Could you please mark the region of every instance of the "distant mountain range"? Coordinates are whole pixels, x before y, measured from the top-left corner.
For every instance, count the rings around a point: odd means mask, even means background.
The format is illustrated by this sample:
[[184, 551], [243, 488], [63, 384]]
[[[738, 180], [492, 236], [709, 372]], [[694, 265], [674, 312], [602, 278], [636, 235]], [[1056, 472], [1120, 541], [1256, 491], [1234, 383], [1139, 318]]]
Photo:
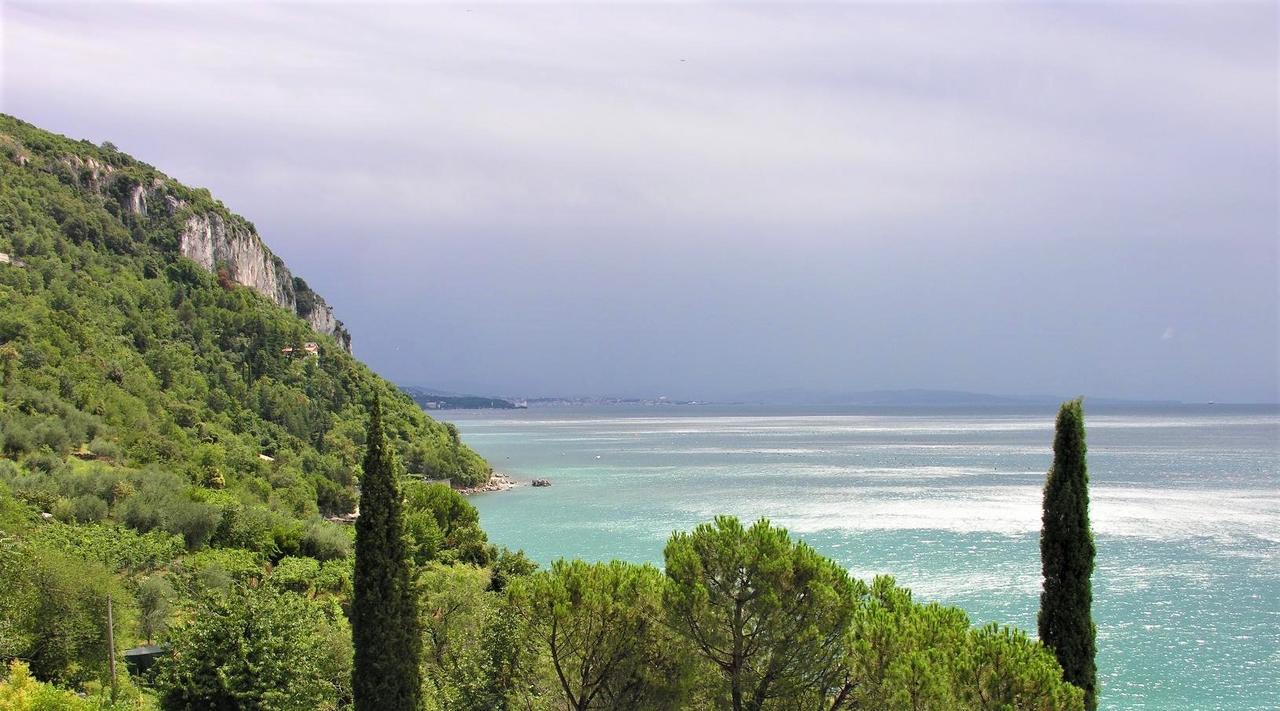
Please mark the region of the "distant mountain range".
[[[523, 398], [479, 396], [418, 386], [401, 386], [402, 390], [426, 409], [513, 409], [531, 407], [660, 405], [753, 404], [760, 405], [882, 407], [1006, 407], [1056, 405], [1075, 396], [1059, 395], [1022, 395], [1014, 396], [953, 390], [909, 389], [832, 392], [796, 388], [753, 391], [729, 398], [693, 401], [666, 398], [592, 396]], [[1085, 397], [1089, 404], [1107, 406], [1159, 406], [1184, 404], [1174, 400], [1133, 400], [1099, 397]]]
[[[903, 406], [1009, 406], [1054, 404], [1062, 402], [1075, 396], [1047, 395], [1008, 396], [963, 391], [920, 389], [878, 390], [836, 393], [799, 389], [780, 389], [743, 394], [740, 401], [763, 404], [795, 405]], [[1171, 405], [1182, 403], [1173, 400], [1163, 401], [1132, 400], [1086, 397], [1089, 403], [1103, 405]]]

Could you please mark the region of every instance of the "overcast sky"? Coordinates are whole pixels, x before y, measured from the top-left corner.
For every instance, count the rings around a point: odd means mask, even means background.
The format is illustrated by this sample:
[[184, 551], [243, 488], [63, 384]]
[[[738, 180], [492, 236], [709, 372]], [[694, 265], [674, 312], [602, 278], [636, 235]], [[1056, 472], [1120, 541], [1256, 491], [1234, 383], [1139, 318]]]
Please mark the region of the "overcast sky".
[[188, 184], [203, 186], [255, 223], [271, 247], [332, 304], [353, 333], [356, 354], [397, 382], [500, 394], [614, 394], [719, 397], [772, 388], [851, 390], [908, 387], [1217, 401], [1276, 401], [1280, 395], [1278, 219], [1277, 10], [1276, 3], [993, 3], [703, 6], [641, 5], [62, 3], [2, 1], [2, 110], [62, 134], [115, 144]]

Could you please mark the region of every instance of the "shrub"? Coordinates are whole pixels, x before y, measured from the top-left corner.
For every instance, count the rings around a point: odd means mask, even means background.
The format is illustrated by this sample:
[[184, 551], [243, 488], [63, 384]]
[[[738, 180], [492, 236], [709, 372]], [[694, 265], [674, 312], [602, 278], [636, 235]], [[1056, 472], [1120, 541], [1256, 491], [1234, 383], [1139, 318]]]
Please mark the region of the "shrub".
[[137, 593], [139, 634], [150, 644], [155, 637], [167, 630], [170, 612], [175, 594], [173, 587], [164, 577], [156, 575], [145, 579], [139, 584]]
[[307, 595], [314, 592], [316, 579], [319, 575], [321, 567], [320, 563], [313, 558], [287, 557], [279, 561], [273, 569], [267, 580], [268, 584], [279, 589]]
[[155, 531], [143, 534], [111, 524], [89, 525], [44, 525], [32, 532], [30, 539], [33, 544], [80, 558], [99, 562], [116, 572], [135, 573], [158, 569], [172, 562], [183, 550], [182, 539], [162, 531]]
[[323, 561], [346, 558], [350, 555], [353, 543], [351, 535], [348, 529], [342, 526], [321, 521], [313, 521], [306, 529], [299, 546], [301, 552], [318, 560]]
[[264, 503], [268, 502], [270, 498], [271, 490], [269, 483], [262, 479], [252, 478], [245, 481], [243, 485], [244, 490], [252, 495], [260, 501]]
[[273, 545], [276, 556], [296, 555], [300, 553], [301, 542], [306, 529], [301, 521], [281, 518], [276, 521], [272, 528]]
[[356, 504], [356, 496], [350, 488], [323, 477], [316, 477], [313, 479], [316, 490], [316, 499], [320, 512], [327, 515], [340, 515], [352, 512]]
[[74, 520], [79, 523], [88, 523], [99, 522], [106, 518], [108, 511], [107, 503], [93, 494], [84, 494], [72, 500], [71, 504]]
[[[4, 484], [0, 480], [0, 535], [21, 533], [28, 529], [34, 521], [36, 512], [13, 496]], [[0, 460], [0, 470], [6, 464], [12, 464], [4, 460]]]
[[4, 635], [0, 635], [0, 651], [7, 656], [26, 659], [37, 677], [66, 684], [77, 684], [104, 677], [108, 658], [105, 625], [107, 596], [112, 595], [116, 601], [115, 614], [120, 625], [128, 627], [131, 610], [113, 575], [99, 564], [66, 556], [54, 550], [25, 543], [0, 542], [0, 610], [6, 623]]
[[51, 513], [55, 520], [64, 523], [71, 523], [75, 521], [75, 513], [72, 501], [64, 497], [60, 497], [55, 500], [49, 508], [49, 513]]
[[268, 708], [284, 711], [305, 711], [336, 706], [340, 689], [348, 685], [349, 665], [344, 670], [341, 659], [333, 660], [334, 655], [349, 654], [349, 645], [330, 644], [334, 629], [319, 606], [289, 593], [279, 593], [267, 588], [255, 590], [240, 588], [230, 595], [202, 596], [188, 622], [172, 628], [165, 638], [173, 653], [159, 663], [155, 685], [165, 708], [205, 709]]
[[24, 462], [27, 469], [33, 473], [52, 474], [61, 470], [65, 465], [64, 459], [50, 452], [38, 452], [28, 456]]
[[222, 510], [216, 505], [192, 500], [183, 493], [163, 489], [155, 482], [144, 480], [144, 488], [124, 501], [119, 510], [118, 515], [122, 521], [132, 528], [144, 533], [156, 529], [161, 529], [183, 537], [188, 549], [195, 550], [205, 545], [217, 529], [222, 518]]
[[10, 662], [7, 679], [0, 681], [0, 711], [90, 711], [90, 704], [73, 693], [60, 689], [50, 684], [39, 682], [33, 677], [27, 664], [19, 660], [15, 659]]
[[315, 588], [317, 592], [328, 593], [349, 601], [352, 591], [353, 561], [349, 558], [342, 560], [332, 560], [322, 563], [315, 581]]
[[3, 450], [6, 455], [12, 457], [17, 457], [32, 451], [36, 448], [35, 439], [32, 432], [16, 422], [8, 422], [5, 427], [3, 433]]
[[186, 556], [176, 570], [179, 579], [190, 593], [196, 594], [205, 589], [224, 590], [236, 585], [247, 585], [263, 576], [264, 560], [260, 555], [248, 551], [233, 549], [208, 549]]
[[115, 442], [98, 437], [93, 439], [88, 446], [89, 451], [95, 456], [115, 460], [121, 459], [121, 447]]

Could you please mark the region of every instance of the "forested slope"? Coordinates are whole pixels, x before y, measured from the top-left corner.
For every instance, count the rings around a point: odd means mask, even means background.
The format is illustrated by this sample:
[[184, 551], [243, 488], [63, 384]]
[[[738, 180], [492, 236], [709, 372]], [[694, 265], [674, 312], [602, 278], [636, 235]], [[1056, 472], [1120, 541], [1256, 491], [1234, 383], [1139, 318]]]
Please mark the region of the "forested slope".
[[[368, 407], [375, 396], [381, 399], [388, 436], [408, 476], [469, 484], [488, 479], [488, 463], [460, 442], [455, 428], [429, 419], [407, 396], [350, 355], [350, 337], [327, 304], [265, 247], [252, 225], [201, 190], [188, 188], [110, 146], [73, 141], [0, 114], [0, 660], [20, 662], [40, 679], [93, 691], [106, 674], [106, 597], [114, 597], [117, 648], [159, 637], [171, 621], [191, 618], [213, 592], [263, 586], [316, 600], [306, 642], [328, 645], [319, 663], [332, 666], [326, 698], [341, 697], [348, 636], [343, 612], [322, 601], [346, 602], [350, 585], [351, 529], [323, 518], [355, 510]], [[487, 563], [496, 553], [477, 526], [426, 513], [414, 517], [417, 554]], [[64, 692], [27, 683], [16, 666], [0, 696], [42, 704]], [[425, 487], [424, 501], [462, 501], [444, 486]]]
[[[472, 483], [488, 476], [487, 463], [458, 441], [456, 431], [425, 416], [417, 405], [346, 352], [349, 337], [325, 304], [266, 251], [280, 293], [261, 294], [262, 275], [245, 270], [243, 254], [229, 257], [242, 264], [214, 263], [210, 272], [181, 252], [194, 250], [192, 236], [209, 237], [211, 223], [237, 239], [258, 239], [251, 225], [199, 190], [188, 188], [113, 148], [72, 141], [0, 115], [0, 254], [0, 350], [0, 437], [4, 455], [25, 470], [46, 473], [63, 467], [68, 454], [126, 468], [162, 471], [194, 486], [235, 492], [238, 497], [300, 516], [351, 511], [368, 400], [376, 393], [383, 398], [389, 433], [410, 475]], [[48, 493], [74, 500], [86, 493], [65, 487]]]
[[[212, 274], [179, 253], [179, 238], [189, 222], [244, 223], [203, 191], [189, 189], [119, 151], [53, 135], [10, 117], [0, 117], [0, 251], [11, 256], [0, 268], [0, 352], [3, 356], [4, 399], [0, 414], [5, 456], [15, 459], [87, 449], [93, 456], [131, 466], [156, 465], [183, 475], [192, 483], [265, 491], [262, 482], [296, 500], [297, 505], [337, 512], [349, 509], [367, 402], [375, 392], [384, 397], [390, 434], [411, 474], [473, 482], [489, 473], [484, 461], [458, 442], [453, 430], [428, 418], [408, 397], [346, 353], [346, 332], [317, 334], [301, 316], [229, 278], [223, 263]], [[310, 311], [317, 300], [298, 278], [291, 285], [292, 301]], [[151, 209], [138, 209], [141, 195], [150, 196]], [[317, 343], [315, 355], [304, 350], [307, 342]]]

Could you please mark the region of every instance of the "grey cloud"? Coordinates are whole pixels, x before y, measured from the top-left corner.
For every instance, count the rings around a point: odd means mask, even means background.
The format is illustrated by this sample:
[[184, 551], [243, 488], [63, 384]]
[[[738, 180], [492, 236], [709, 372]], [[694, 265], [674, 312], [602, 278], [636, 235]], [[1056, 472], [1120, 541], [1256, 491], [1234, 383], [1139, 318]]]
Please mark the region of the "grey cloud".
[[[1257, 400], [1277, 398], [1277, 267], [1276, 8], [1266, 4], [1068, 4], [639, 6], [354, 4], [36, 4], [10, 1], [4, 7], [3, 110], [71, 135], [111, 140], [179, 178], [209, 187], [262, 228], [269, 242], [336, 304], [355, 331], [359, 351], [392, 378], [425, 383], [464, 382], [524, 392], [651, 391], [704, 395], [779, 385], [830, 388], [945, 386], [1008, 392], [1087, 391], [1119, 396]], [[430, 304], [406, 324], [404, 302]], [[1151, 342], [1171, 322], [1179, 338]]]

